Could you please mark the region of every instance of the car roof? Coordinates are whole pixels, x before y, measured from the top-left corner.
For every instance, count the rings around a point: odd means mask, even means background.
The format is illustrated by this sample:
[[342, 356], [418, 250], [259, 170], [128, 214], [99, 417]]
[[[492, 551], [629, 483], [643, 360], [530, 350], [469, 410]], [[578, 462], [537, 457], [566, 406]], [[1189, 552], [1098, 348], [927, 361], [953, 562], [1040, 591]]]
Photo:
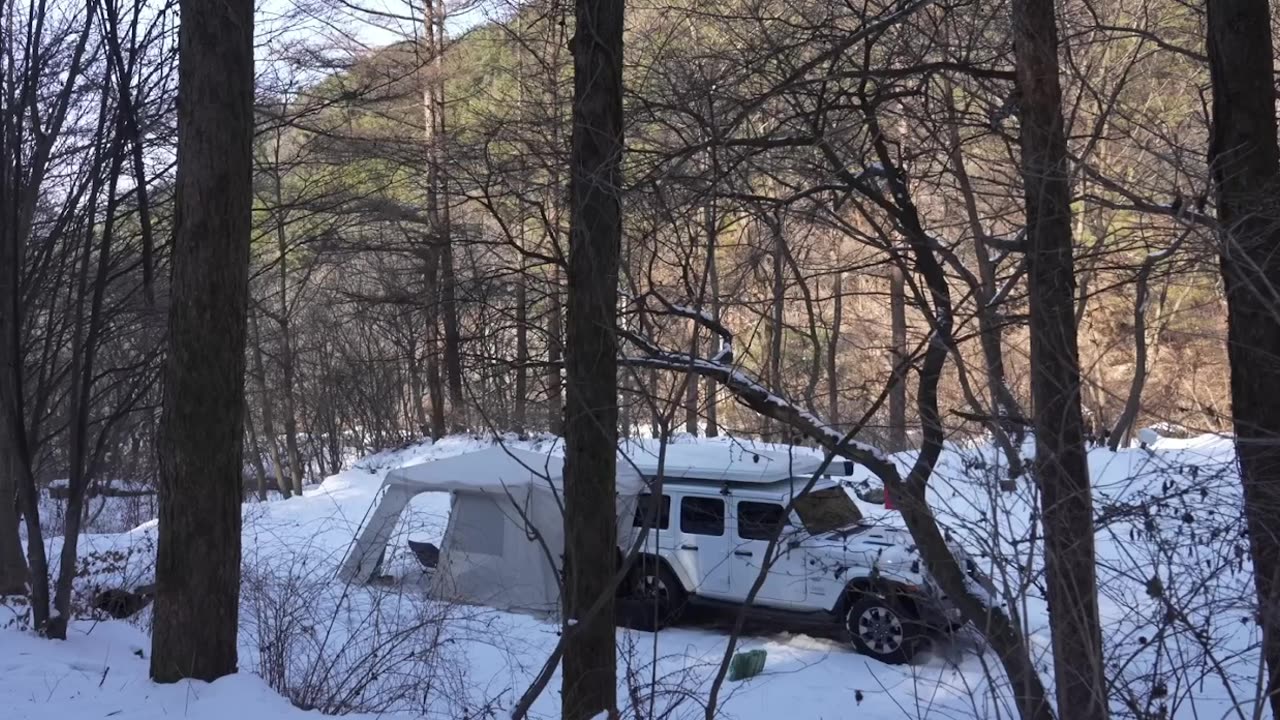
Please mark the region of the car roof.
[[[797, 476], [767, 483], [757, 482], [728, 482], [695, 478], [685, 478], [663, 479], [664, 491], [681, 491], [695, 489], [701, 493], [719, 493], [727, 487], [731, 494], [764, 496], [785, 498], [802, 491], [813, 477], [809, 476]], [[815, 491], [840, 486], [840, 480], [829, 476], [822, 476], [816, 480], [811, 491]]]
[[669, 444], [663, 449], [650, 443], [630, 443], [621, 448], [627, 459], [644, 478], [656, 478], [660, 473], [664, 482], [719, 483], [766, 485], [780, 483], [789, 484], [793, 477], [810, 477], [822, 467], [822, 458], [808, 452], [770, 449], [758, 449], [744, 444], [716, 443]]

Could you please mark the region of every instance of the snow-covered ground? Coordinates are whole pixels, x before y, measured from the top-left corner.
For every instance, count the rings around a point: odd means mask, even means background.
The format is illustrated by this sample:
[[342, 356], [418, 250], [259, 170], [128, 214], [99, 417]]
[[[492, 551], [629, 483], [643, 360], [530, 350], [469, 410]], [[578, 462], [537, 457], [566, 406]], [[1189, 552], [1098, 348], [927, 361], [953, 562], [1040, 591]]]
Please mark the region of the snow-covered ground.
[[[448, 496], [432, 493], [414, 499], [383, 568], [402, 579], [396, 586], [348, 587], [333, 576], [389, 469], [475, 450], [492, 440], [455, 437], [369, 457], [293, 500], [245, 504], [241, 675], [209, 684], [154, 685], [147, 680], [148, 612], [127, 621], [78, 620], [67, 643], [46, 642], [14, 628], [1, 613], [0, 701], [5, 717], [229, 717], [246, 720], [302, 717], [308, 707], [331, 712], [438, 718], [503, 718], [557, 643], [556, 624], [532, 617], [427, 600], [405, 538], [439, 541], [448, 516]], [[1154, 716], [1162, 704], [1170, 717], [1250, 718], [1257, 679], [1256, 630], [1249, 605], [1251, 583], [1231, 443], [1220, 437], [1158, 442], [1152, 449], [1090, 452], [1097, 499], [1099, 575], [1113, 701], [1118, 717]], [[722, 714], [734, 718], [1008, 717], [1008, 695], [995, 662], [972, 632], [943, 643], [909, 667], [888, 666], [853, 653], [836, 641], [759, 627], [739, 647], [769, 651], [764, 675], [724, 687]], [[987, 447], [949, 447], [931, 485], [934, 502], [951, 533], [980, 555], [1025, 623], [1047, 673], [1049, 667], [1047, 613], [1043, 600], [1039, 539], [1033, 532], [1034, 491], [1026, 484], [1013, 494], [995, 490], [1000, 458]], [[620, 697], [629, 708], [626, 717], [699, 717], [727, 638], [716, 626], [703, 624], [650, 634], [619, 629]], [[81, 607], [97, 588], [138, 585], [151, 580], [155, 535], [154, 520], [127, 532], [85, 535], [79, 548], [86, 568], [77, 590]], [[534, 707], [534, 717], [558, 717], [558, 677]], [[555, 439], [508, 440], [512, 446], [555, 452]], [[894, 524], [897, 514], [862, 502], [863, 512]], [[629, 449], [651, 453], [652, 442]]]

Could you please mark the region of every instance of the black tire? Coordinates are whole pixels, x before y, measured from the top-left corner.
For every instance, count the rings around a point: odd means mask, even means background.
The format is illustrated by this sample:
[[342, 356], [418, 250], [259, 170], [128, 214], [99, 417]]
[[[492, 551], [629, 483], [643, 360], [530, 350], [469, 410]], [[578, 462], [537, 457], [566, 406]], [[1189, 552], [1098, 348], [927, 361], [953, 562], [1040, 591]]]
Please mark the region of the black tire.
[[666, 628], [678, 622], [684, 610], [687, 600], [687, 594], [678, 579], [664, 564], [652, 558], [640, 558], [629, 574], [627, 581], [627, 591], [619, 603], [621, 608], [619, 612], [621, 624], [634, 629], [652, 632]]
[[860, 653], [889, 664], [904, 664], [910, 662], [924, 643], [924, 634], [914, 613], [901, 602], [896, 602], [892, 597], [867, 593], [854, 596], [847, 607], [844, 619], [844, 628], [854, 649]]

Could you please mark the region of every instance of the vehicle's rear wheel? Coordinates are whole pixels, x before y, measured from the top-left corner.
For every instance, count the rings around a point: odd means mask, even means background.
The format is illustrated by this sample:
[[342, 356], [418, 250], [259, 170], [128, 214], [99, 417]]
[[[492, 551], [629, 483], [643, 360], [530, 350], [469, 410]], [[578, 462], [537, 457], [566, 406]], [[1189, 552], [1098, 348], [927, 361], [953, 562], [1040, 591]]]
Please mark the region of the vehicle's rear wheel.
[[623, 599], [626, 609], [625, 625], [639, 630], [652, 631], [660, 630], [677, 622], [685, 607], [687, 596], [679, 581], [664, 564], [648, 558], [641, 558], [628, 576], [628, 591]]
[[923, 635], [913, 613], [891, 598], [874, 594], [862, 594], [850, 603], [847, 609], [844, 623], [851, 642], [857, 651], [886, 663], [899, 664], [910, 662], [924, 641]]

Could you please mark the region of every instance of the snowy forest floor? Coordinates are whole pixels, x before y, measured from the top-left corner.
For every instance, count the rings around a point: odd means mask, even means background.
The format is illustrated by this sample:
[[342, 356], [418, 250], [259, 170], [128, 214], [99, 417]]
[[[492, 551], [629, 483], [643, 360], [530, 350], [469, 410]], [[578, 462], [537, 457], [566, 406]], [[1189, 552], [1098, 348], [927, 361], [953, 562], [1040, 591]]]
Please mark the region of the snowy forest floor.
[[[44, 641], [21, 629], [19, 610], [0, 608], [0, 705], [14, 718], [97, 717], [140, 718], [179, 717], [257, 720], [300, 717], [310, 711], [359, 715], [473, 719], [505, 717], [557, 642], [557, 624], [543, 619], [427, 599], [406, 537], [438, 542], [447, 521], [448, 495], [430, 494], [416, 497], [397, 532], [384, 569], [401, 580], [390, 586], [346, 586], [334, 575], [388, 470], [466, 452], [491, 443], [491, 439], [454, 437], [373, 455], [292, 500], [245, 504], [240, 659], [242, 674], [213, 682], [158, 686], [147, 680], [149, 610], [126, 622], [98, 620], [87, 607], [95, 590], [150, 583], [154, 564], [155, 520], [126, 532], [83, 535], [77, 606], [84, 609], [65, 642]], [[1252, 620], [1252, 579], [1231, 442], [1207, 436], [1188, 440], [1162, 440], [1152, 448], [1090, 452], [1096, 500], [1098, 569], [1111, 696], [1117, 718], [1163, 717], [1252, 718], [1258, 671], [1257, 628]], [[726, 687], [721, 715], [744, 720], [876, 717], [1009, 718], [1009, 689], [976, 633], [967, 631], [934, 647], [910, 666], [893, 667], [855, 654], [837, 641], [755, 626], [739, 646], [769, 651], [764, 674]], [[1000, 457], [986, 446], [949, 446], [931, 484], [931, 501], [949, 532], [978, 556], [1024, 622], [1047, 680], [1050, 676], [1049, 643], [1034, 489], [1025, 482], [1016, 492], [999, 492]], [[651, 634], [619, 629], [619, 696], [627, 718], [702, 718], [705, 697], [728, 638], [718, 626], [704, 623]], [[534, 706], [533, 717], [558, 716], [557, 678]], [[555, 452], [555, 439], [507, 440], [512, 446]], [[897, 514], [859, 501], [865, 514], [897, 524]], [[653, 452], [654, 444], [631, 444], [631, 452]], [[676, 442], [727, 442], [750, 451], [737, 441], [680, 439]], [[61, 539], [49, 539], [54, 558]]]

